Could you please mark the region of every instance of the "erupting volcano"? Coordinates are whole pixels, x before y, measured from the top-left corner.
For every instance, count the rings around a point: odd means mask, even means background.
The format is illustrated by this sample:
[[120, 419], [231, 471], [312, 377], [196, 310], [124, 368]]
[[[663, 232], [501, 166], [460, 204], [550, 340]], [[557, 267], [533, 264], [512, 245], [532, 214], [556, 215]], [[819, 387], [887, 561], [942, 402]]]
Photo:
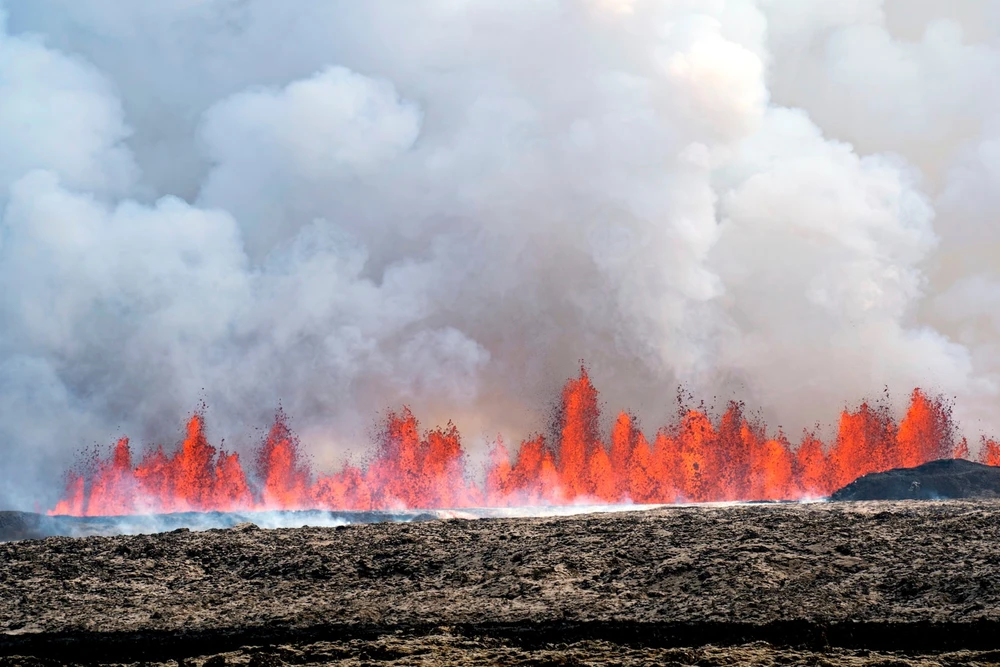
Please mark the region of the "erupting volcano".
[[[154, 512], [301, 509], [362, 510], [376, 509], [554, 505], [584, 502], [621, 503], [658, 503], [797, 499], [823, 496], [867, 473], [918, 465], [940, 458], [969, 457], [966, 439], [958, 437], [946, 403], [914, 389], [905, 417], [897, 424], [886, 407], [866, 403], [841, 413], [836, 439], [827, 444], [808, 431], [794, 447], [782, 432], [770, 436], [764, 423], [747, 415], [742, 404], [732, 402], [715, 422], [704, 409], [681, 408], [674, 422], [659, 429], [651, 441], [639, 428], [632, 414], [620, 412], [606, 440], [601, 432], [598, 393], [584, 368], [579, 376], [566, 382], [561, 398], [557, 430], [550, 438], [540, 435], [522, 443], [514, 458], [500, 437], [492, 448], [483, 485], [472, 481], [458, 430], [453, 423], [421, 433], [417, 419], [407, 408], [387, 416], [377, 439], [377, 449], [366, 468], [347, 466], [337, 474], [315, 475], [301, 456], [298, 439], [290, 429], [285, 414], [280, 409], [248, 472], [237, 454], [216, 449], [206, 440], [204, 415], [196, 413], [187, 424], [186, 436], [177, 451], [168, 455], [161, 446], [150, 450], [135, 464], [128, 438], [119, 439], [111, 454], [69, 474], [66, 495], [49, 514], [92, 516]], [[1000, 466], [1000, 443], [983, 439], [979, 457], [983, 463]]]

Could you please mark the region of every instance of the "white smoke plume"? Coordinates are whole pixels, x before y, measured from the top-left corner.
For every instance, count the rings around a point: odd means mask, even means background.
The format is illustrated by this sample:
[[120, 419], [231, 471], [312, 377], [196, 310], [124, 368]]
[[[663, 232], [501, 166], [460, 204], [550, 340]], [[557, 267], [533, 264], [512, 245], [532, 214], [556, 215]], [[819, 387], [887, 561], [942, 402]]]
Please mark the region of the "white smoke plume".
[[691, 0], [391, 0], [283, 2], [279, 0], [0, 0], [0, 507], [50, 503], [77, 449], [127, 433], [137, 442], [173, 442], [186, 415], [205, 399], [212, 441], [246, 449], [281, 402], [321, 468], [363, 451], [375, 414], [407, 402], [427, 425], [454, 418], [471, 449], [501, 430], [510, 441], [544, 426], [546, 403], [584, 358], [609, 410], [633, 407], [650, 429], [667, 420], [678, 382], [700, 397], [742, 398], [792, 434], [887, 386], [900, 399], [916, 385], [953, 396], [966, 434], [1000, 428], [995, 412], [1000, 381], [1000, 85], [1000, 5], [992, 0]]

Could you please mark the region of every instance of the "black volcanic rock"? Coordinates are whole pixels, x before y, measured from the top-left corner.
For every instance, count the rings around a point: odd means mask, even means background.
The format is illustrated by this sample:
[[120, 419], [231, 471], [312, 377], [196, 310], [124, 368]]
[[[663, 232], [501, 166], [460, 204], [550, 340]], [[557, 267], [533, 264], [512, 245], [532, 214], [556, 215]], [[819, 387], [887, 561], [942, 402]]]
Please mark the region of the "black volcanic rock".
[[518, 665], [631, 664], [732, 665], [753, 664], [948, 665], [1000, 663], [1000, 503], [983, 500], [699, 506], [577, 516], [385, 523], [324, 528], [176, 531], [153, 535], [27, 540], [0, 544], [0, 666], [95, 663], [187, 665], [370, 664], [501, 664]]
[[865, 475], [832, 494], [830, 499], [836, 501], [984, 499], [1000, 499], [1000, 467], [989, 466], [962, 459], [942, 459], [912, 468], [902, 468]]
[[14, 511], [0, 511], [0, 542], [4, 541], [30, 539], [37, 539], [48, 536], [42, 526], [46, 518], [38, 514]]

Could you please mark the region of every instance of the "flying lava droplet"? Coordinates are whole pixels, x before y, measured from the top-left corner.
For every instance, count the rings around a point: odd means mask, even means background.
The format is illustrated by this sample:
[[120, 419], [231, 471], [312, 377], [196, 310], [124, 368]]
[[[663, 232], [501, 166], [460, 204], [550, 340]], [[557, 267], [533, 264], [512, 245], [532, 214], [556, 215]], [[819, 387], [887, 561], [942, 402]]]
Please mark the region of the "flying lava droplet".
[[[867, 473], [922, 464], [935, 459], [968, 456], [967, 441], [958, 438], [947, 404], [914, 389], [906, 415], [897, 425], [886, 408], [864, 404], [841, 413], [836, 439], [827, 445], [807, 431], [795, 448], [781, 433], [769, 438], [765, 425], [746, 416], [742, 404], [731, 402], [716, 423], [702, 410], [682, 409], [674, 422], [658, 430], [650, 442], [627, 411], [619, 414], [606, 441], [602, 439], [597, 391], [583, 367], [578, 377], [568, 381], [562, 392], [557, 432], [550, 440], [540, 435], [523, 442], [513, 458], [500, 437], [492, 447], [484, 484], [471, 482], [459, 432], [453, 424], [423, 432], [409, 408], [388, 415], [379, 434], [374, 458], [366, 468], [349, 466], [332, 475], [315, 475], [300, 454], [298, 440], [280, 409], [254, 460], [254, 468], [248, 476], [238, 455], [215, 449], [206, 439], [204, 416], [196, 413], [188, 423], [185, 439], [172, 455], [153, 448], [135, 464], [128, 438], [120, 439], [108, 458], [98, 460], [85, 472], [70, 472], [65, 495], [49, 514], [88, 516], [157, 512], [304, 509], [350, 510], [555, 505], [592, 501], [607, 503], [655, 503], [797, 499], [823, 496]], [[984, 439], [979, 460], [990, 465], [1000, 465], [1000, 443]]]

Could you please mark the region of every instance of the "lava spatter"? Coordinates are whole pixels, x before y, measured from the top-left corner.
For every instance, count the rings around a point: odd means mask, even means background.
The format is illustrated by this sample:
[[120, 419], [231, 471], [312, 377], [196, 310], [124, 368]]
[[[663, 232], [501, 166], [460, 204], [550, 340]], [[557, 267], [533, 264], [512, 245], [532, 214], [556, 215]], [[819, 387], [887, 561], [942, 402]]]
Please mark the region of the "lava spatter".
[[[489, 455], [484, 483], [472, 482], [458, 428], [453, 424], [425, 431], [408, 407], [388, 414], [378, 435], [373, 457], [366, 467], [346, 466], [339, 472], [318, 476], [301, 454], [299, 442], [281, 409], [256, 453], [252, 474], [246, 474], [238, 454], [219, 450], [207, 441], [203, 414], [191, 416], [181, 445], [170, 455], [161, 446], [148, 451], [136, 464], [128, 438], [120, 438], [109, 456], [67, 477], [66, 493], [49, 514], [116, 515], [149, 512], [314, 509], [347, 510], [552, 505], [586, 502], [617, 503], [657, 503], [795, 499], [823, 496], [865, 474], [969, 453], [965, 439], [958, 440], [948, 404], [914, 389], [905, 417], [897, 424], [886, 408], [864, 404], [841, 413], [836, 437], [828, 444], [806, 431], [795, 445], [782, 433], [771, 436], [762, 421], [747, 416], [743, 405], [732, 401], [716, 421], [703, 409], [680, 409], [675, 421], [658, 429], [650, 443], [632, 414], [621, 411], [607, 434], [602, 434], [598, 392], [584, 368], [564, 386], [554, 436], [532, 436], [514, 452], [499, 437]], [[983, 439], [979, 460], [1000, 466], [1000, 443]]]

